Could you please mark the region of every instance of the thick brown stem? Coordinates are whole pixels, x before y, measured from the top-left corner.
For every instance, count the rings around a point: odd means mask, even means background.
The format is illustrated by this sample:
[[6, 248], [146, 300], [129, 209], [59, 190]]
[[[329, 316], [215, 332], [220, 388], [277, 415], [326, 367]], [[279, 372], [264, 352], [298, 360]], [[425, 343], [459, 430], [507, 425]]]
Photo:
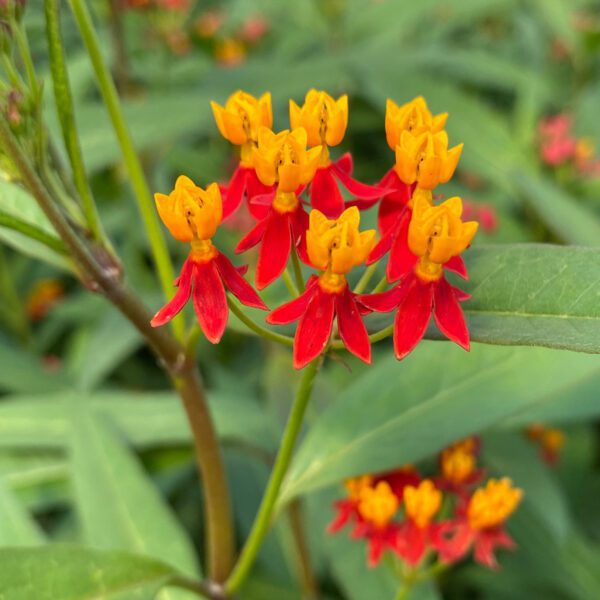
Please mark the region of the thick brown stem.
[[84, 281], [90, 288], [103, 294], [138, 330], [146, 339], [171, 377], [183, 401], [193, 434], [196, 456], [202, 480], [208, 531], [207, 544], [210, 577], [217, 583], [224, 582], [232, 567], [234, 545], [230, 502], [223, 461], [198, 370], [193, 360], [187, 356], [182, 346], [164, 329], [153, 328], [150, 324], [151, 315], [137, 297], [123, 285], [119, 278], [118, 270], [111, 266], [105, 267], [97, 260], [92, 249], [74, 231], [48, 192], [4, 119], [0, 119], [0, 143], [14, 162], [26, 186], [44, 212], [69, 251], [81, 274]]
[[317, 600], [319, 596], [318, 586], [312, 569], [310, 555], [304, 527], [302, 505], [300, 499], [295, 499], [290, 504], [288, 508], [288, 513], [290, 525], [294, 539], [298, 563], [297, 567], [298, 571], [298, 577], [303, 590], [303, 598], [306, 600]]

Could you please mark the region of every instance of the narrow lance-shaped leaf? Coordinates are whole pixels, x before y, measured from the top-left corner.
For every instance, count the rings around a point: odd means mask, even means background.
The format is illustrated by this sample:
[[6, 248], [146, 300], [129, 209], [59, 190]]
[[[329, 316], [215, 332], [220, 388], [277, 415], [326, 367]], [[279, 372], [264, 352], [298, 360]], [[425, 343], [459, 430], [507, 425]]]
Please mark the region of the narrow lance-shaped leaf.
[[593, 373], [600, 378], [600, 361], [589, 355], [546, 349], [508, 348], [480, 345], [474, 345], [469, 356], [456, 346], [439, 343], [424, 343], [405, 361], [398, 363], [390, 356], [382, 360], [340, 394], [338, 400], [322, 413], [300, 446], [284, 486], [283, 499], [287, 500], [296, 495], [337, 482], [354, 475], [385, 470], [431, 456], [456, 439], [480, 432], [524, 409], [542, 403], [560, 381], [564, 393]]

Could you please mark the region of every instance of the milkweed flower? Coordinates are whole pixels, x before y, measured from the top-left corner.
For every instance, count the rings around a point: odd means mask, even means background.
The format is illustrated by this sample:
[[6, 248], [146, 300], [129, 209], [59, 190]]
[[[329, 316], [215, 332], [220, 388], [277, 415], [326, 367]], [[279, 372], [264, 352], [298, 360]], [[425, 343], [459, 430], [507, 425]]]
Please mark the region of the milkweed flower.
[[529, 426], [526, 432], [529, 439], [539, 444], [543, 460], [550, 465], [556, 464], [558, 460], [560, 451], [565, 443], [565, 433], [559, 429], [546, 427], [540, 423], [534, 423]]
[[467, 248], [479, 227], [476, 222], [462, 222], [462, 203], [459, 197], [450, 198], [438, 206], [432, 206], [425, 197], [415, 196], [412, 215], [408, 230], [408, 247], [412, 255], [412, 270], [393, 288], [383, 293], [360, 296], [358, 301], [369, 309], [379, 312], [387, 312], [397, 309], [394, 324], [394, 345], [396, 357], [400, 360], [407, 356], [423, 337], [432, 313], [441, 332], [465, 349], [469, 350], [469, 334], [459, 302], [468, 298], [466, 294], [449, 284], [444, 275], [444, 267]]
[[322, 272], [320, 276], [311, 276], [303, 294], [273, 311], [267, 318], [267, 322], [278, 325], [300, 320], [295, 335], [293, 353], [294, 367], [300, 369], [320, 355], [328, 344], [332, 332], [333, 321], [336, 316], [340, 337], [349, 351], [366, 363], [371, 362], [371, 350], [369, 338], [353, 293], [349, 288], [345, 275], [354, 267], [363, 263], [373, 246], [375, 238], [375, 230], [359, 231], [360, 215], [356, 206], [345, 210], [337, 220], [328, 220], [324, 214], [315, 209], [310, 214], [309, 228], [306, 234], [307, 252], [310, 264]]
[[349, 523], [355, 522], [361, 518], [358, 508], [363, 492], [366, 488], [370, 488], [373, 484], [373, 476], [369, 475], [363, 475], [359, 477], [349, 479], [344, 482], [344, 486], [347, 492], [347, 497], [334, 503], [336, 514], [333, 521], [327, 526], [327, 532], [331, 534], [336, 533], [342, 529]]
[[320, 147], [307, 150], [307, 135], [304, 129], [285, 130], [277, 134], [266, 128], [260, 128], [258, 136], [258, 145], [253, 150], [253, 163], [260, 181], [271, 189], [276, 186], [274, 191], [253, 200], [261, 203], [267, 212], [251, 231], [241, 240], [236, 248], [236, 252], [244, 252], [260, 243], [259, 257], [256, 273], [256, 286], [261, 290], [279, 277], [285, 268], [293, 245], [301, 257], [305, 260], [305, 235], [308, 224], [308, 215], [302, 205], [299, 195], [303, 188], [313, 177], [318, 164], [321, 151]]
[[423, 559], [438, 525], [432, 521], [442, 506], [443, 494], [430, 479], [425, 479], [416, 486], [406, 486], [403, 493], [405, 515], [406, 519], [399, 527], [397, 538], [397, 546], [399, 555], [412, 567], [416, 566]]
[[477, 468], [477, 453], [479, 449], [479, 440], [473, 437], [470, 437], [453, 444], [444, 449], [440, 454], [439, 459], [440, 475], [436, 480], [436, 485], [442, 489], [463, 496], [468, 493], [470, 488], [479, 482], [485, 473], [484, 469]]
[[258, 132], [261, 127], [272, 127], [273, 119], [271, 101], [271, 96], [268, 92], [257, 98], [245, 92], [238, 90], [228, 98], [224, 106], [220, 105], [213, 101], [211, 105], [216, 124], [222, 136], [234, 145], [240, 146], [240, 163], [234, 172], [227, 186], [223, 211], [224, 220], [237, 209], [245, 195], [255, 218], [263, 217], [265, 211], [263, 207], [250, 205], [250, 200], [256, 196], [267, 194], [273, 190], [273, 186], [264, 185], [258, 178], [254, 169], [252, 152], [258, 141]]
[[218, 343], [223, 335], [228, 319], [228, 307], [225, 287], [246, 306], [269, 310], [256, 292], [243, 277], [239, 269], [235, 268], [226, 256], [220, 253], [211, 240], [222, 218], [222, 201], [219, 186], [213, 182], [205, 190], [197, 186], [187, 176], [179, 176], [176, 181], [174, 190], [168, 195], [158, 193], [154, 195], [159, 216], [174, 238], [191, 245], [191, 250], [175, 283], [178, 289], [173, 299], [157, 312], [150, 324], [155, 327], [165, 324], [181, 311], [191, 296], [200, 327], [210, 342]]
[[379, 562], [383, 554], [387, 549], [397, 553], [397, 540], [399, 525], [393, 520], [401, 503], [386, 481], [380, 481], [374, 485], [363, 488], [357, 506], [359, 518], [350, 535], [355, 539], [366, 538], [368, 547], [368, 567], [375, 567]]
[[499, 547], [513, 549], [516, 545], [504, 528], [505, 521], [516, 509], [521, 501], [523, 494], [522, 490], [515, 488], [509, 478], [490, 479], [485, 486], [476, 490], [459, 512], [458, 517], [454, 520], [440, 523], [435, 533], [434, 544], [444, 562], [454, 562], [460, 560], [473, 546], [475, 560], [491, 568], [497, 568], [495, 549]]
[[320, 146], [322, 150], [320, 164], [315, 174], [310, 187], [311, 205], [325, 214], [328, 218], [337, 218], [344, 209], [344, 200], [338, 185], [337, 180], [355, 197], [374, 201], [382, 195], [382, 190], [362, 183], [351, 177], [352, 161], [350, 154], [346, 154], [336, 161], [331, 161], [329, 148], [340, 144], [344, 137], [348, 120], [348, 98], [346, 94], [336, 100], [325, 92], [312, 89], [306, 95], [304, 104], [300, 107], [291, 99], [289, 106], [291, 128], [303, 127], [307, 132], [309, 146]]
[[[407, 246], [407, 234], [412, 212], [412, 198], [417, 192], [431, 203], [431, 190], [439, 184], [448, 181], [454, 172], [462, 151], [462, 143], [448, 151], [448, 137], [443, 128], [448, 117], [447, 112], [433, 116], [422, 97], [418, 97], [400, 107], [389, 99], [386, 108], [386, 135], [389, 147], [396, 153], [396, 162], [377, 185], [386, 190], [379, 205], [378, 224], [382, 237], [367, 260], [368, 265], [380, 260], [388, 251], [390, 255], [386, 269], [386, 275], [389, 282], [395, 282], [406, 273], [404, 259], [411, 256]], [[363, 210], [372, 204], [363, 202], [356, 204]]]

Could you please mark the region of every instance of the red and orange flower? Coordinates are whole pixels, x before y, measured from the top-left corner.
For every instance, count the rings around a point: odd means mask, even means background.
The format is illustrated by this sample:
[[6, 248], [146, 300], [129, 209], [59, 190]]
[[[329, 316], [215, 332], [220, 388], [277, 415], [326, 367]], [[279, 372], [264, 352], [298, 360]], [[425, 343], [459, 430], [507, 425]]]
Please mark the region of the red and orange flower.
[[469, 334], [459, 302], [468, 298], [466, 294], [451, 285], [444, 276], [444, 267], [463, 252], [470, 243], [477, 230], [478, 224], [474, 222], [463, 223], [461, 219], [462, 209], [461, 198], [454, 197], [437, 206], [430, 205], [429, 197], [425, 194], [414, 194], [412, 215], [408, 230], [408, 247], [411, 255], [405, 257], [407, 265], [412, 265], [412, 270], [392, 289], [384, 293], [359, 296], [359, 301], [369, 309], [379, 312], [397, 310], [394, 325], [394, 345], [396, 357], [400, 360], [408, 355], [423, 337], [433, 311], [436, 323], [442, 333], [465, 349], [469, 350]]
[[371, 362], [371, 345], [354, 294], [348, 286], [346, 275], [352, 268], [363, 263], [373, 246], [375, 238], [375, 230], [359, 231], [360, 216], [357, 207], [348, 208], [337, 220], [330, 220], [315, 208], [310, 214], [310, 224], [306, 236], [308, 258], [311, 265], [322, 271], [321, 275], [311, 277], [304, 292], [297, 298], [273, 311], [267, 318], [268, 323], [280, 325], [299, 320], [294, 341], [294, 368], [301, 369], [322, 353], [330, 340], [333, 321], [336, 316], [340, 336], [348, 350], [366, 363]]
[[155, 327], [165, 324], [181, 311], [191, 296], [199, 324], [207, 339], [214, 344], [219, 342], [227, 325], [228, 311], [226, 288], [246, 306], [269, 310], [256, 292], [242, 276], [244, 269], [237, 269], [224, 254], [220, 253], [211, 240], [222, 218], [222, 200], [218, 185], [213, 183], [204, 190], [196, 185], [187, 176], [179, 176], [173, 191], [168, 195], [157, 193], [155, 199], [160, 218], [176, 240], [191, 244], [191, 250], [175, 283], [178, 289], [173, 299], [157, 312], [150, 323]]

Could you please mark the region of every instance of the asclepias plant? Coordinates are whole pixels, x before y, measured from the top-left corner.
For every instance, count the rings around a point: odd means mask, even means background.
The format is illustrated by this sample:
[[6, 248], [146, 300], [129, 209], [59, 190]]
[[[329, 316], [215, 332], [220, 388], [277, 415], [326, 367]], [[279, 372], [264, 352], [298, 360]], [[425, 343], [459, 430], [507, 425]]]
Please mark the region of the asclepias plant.
[[[40, 105], [42, 94], [20, 19], [22, 3], [8, 3], [3, 16], [9, 25], [7, 40], [27, 70], [27, 84], [7, 57], [12, 85], [22, 98], [26, 119], [18, 122], [2, 117], [0, 132], [6, 174], [33, 197], [53, 227], [51, 236], [16, 220], [1, 223], [61, 253], [90, 292], [100, 293], [139, 331], [158, 358], [183, 404], [194, 444], [203, 497], [206, 577], [194, 579], [163, 563], [137, 556], [109, 556], [93, 549], [39, 549], [27, 555], [8, 551], [3, 559], [39, 566], [58, 559], [73, 565], [73, 576], [90, 596], [105, 592], [94, 568], [99, 567], [115, 590], [136, 586], [136, 573], [150, 573], [155, 592], [165, 586], [178, 587], [208, 598], [233, 598], [242, 592], [278, 510], [289, 500], [282, 492], [319, 372], [332, 360], [370, 365], [392, 354], [399, 361], [406, 359], [426, 336], [446, 338], [469, 352], [471, 337], [462, 305], [472, 297], [455, 283], [469, 278], [464, 256], [478, 231], [478, 223], [464, 218], [461, 197], [444, 198], [437, 188], [452, 179], [461, 155], [463, 144], [450, 147], [445, 114], [433, 115], [422, 96], [399, 105], [388, 99], [384, 135], [394, 156], [374, 184], [357, 180], [351, 154], [334, 155], [350, 126], [348, 96], [333, 97], [325, 91], [309, 89], [302, 104], [289, 101], [289, 129], [274, 130], [271, 96], [236, 91], [223, 104], [210, 103], [219, 133], [236, 147], [239, 161], [229, 181], [201, 186], [194, 182], [195, 173], [180, 174], [169, 189], [151, 195], [84, 1], [69, 0], [117, 135], [165, 299], [153, 316], [124, 281], [122, 262], [104, 232], [83, 163], [59, 24], [58, 0], [45, 0], [46, 26], [54, 95], [71, 172], [61, 168], [50, 143]], [[347, 496], [334, 503], [335, 517], [326, 530], [331, 535], [350, 525], [350, 537], [365, 546], [364, 568], [388, 568], [394, 574], [398, 600], [409, 596], [414, 585], [431, 580], [471, 555], [477, 563], [496, 569], [498, 550], [516, 548], [504, 525], [520, 504], [524, 492], [507, 477], [489, 478], [478, 464], [481, 440], [473, 436], [440, 442], [437, 468], [404, 464], [391, 470], [342, 472]], [[292, 368], [300, 372], [299, 383], [259, 507], [248, 535], [237, 552], [229, 489], [222, 453], [206, 399], [195, 352], [199, 336], [216, 345], [226, 337], [230, 313], [252, 334], [289, 349]], [[221, 224], [246, 209], [252, 218], [231, 252], [213, 240]], [[176, 241], [186, 245], [187, 255], [176, 278], [159, 221]], [[16, 570], [12, 586], [28, 587], [31, 569]], [[191, 300], [197, 323], [186, 328], [184, 309]], [[282, 282], [288, 293], [284, 300], [268, 291]], [[513, 339], [486, 337], [480, 333], [480, 340], [510, 344]], [[376, 209], [376, 229], [360, 225], [372, 217]], [[130, 566], [128, 573], [118, 567], [123, 560]], [[376, 342], [385, 348], [373, 353]]]

